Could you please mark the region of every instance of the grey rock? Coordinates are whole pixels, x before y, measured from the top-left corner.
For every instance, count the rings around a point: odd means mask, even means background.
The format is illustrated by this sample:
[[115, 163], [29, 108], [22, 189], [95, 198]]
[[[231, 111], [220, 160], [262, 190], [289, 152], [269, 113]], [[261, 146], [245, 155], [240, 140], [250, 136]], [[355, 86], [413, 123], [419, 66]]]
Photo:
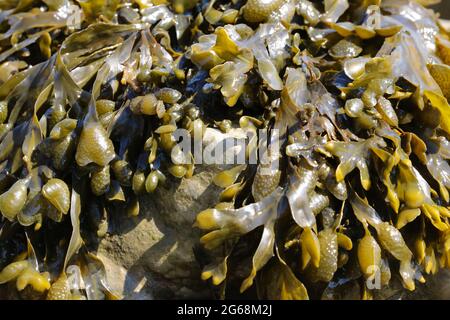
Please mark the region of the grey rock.
[[219, 169], [216, 165], [206, 168], [197, 168], [193, 178], [180, 180], [169, 177], [165, 185], [160, 186], [154, 194], [146, 195], [140, 199], [140, 213], [138, 217], [125, 219], [121, 216], [120, 223], [113, 225], [111, 232], [99, 243], [98, 254], [105, 264], [110, 285], [114, 290], [122, 294], [125, 299], [195, 298], [210, 298], [210, 293], [206, 283], [200, 279], [201, 270], [195, 259], [193, 249], [198, 243], [201, 233], [192, 226], [197, 213], [215, 204], [221, 190], [210, 182]]

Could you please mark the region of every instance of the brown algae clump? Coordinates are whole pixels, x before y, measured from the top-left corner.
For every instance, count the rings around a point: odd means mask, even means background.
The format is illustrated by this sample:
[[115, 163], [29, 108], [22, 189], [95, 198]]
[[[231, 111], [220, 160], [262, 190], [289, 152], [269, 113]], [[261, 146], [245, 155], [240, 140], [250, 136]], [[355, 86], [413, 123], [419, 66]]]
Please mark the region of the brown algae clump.
[[[245, 164], [237, 163], [219, 173], [212, 182], [223, 189], [215, 206], [199, 213], [194, 225], [203, 232], [197, 254], [204, 281], [211, 281], [217, 297], [238, 299], [243, 293], [264, 299], [317, 299], [344, 294], [348, 283], [365, 299], [382, 297], [382, 289], [397, 281], [409, 292], [441, 268], [450, 268], [450, 108], [448, 100], [450, 93], [450, 35], [434, 12], [424, 7], [428, 1], [399, 0], [369, 1], [248, 0], [244, 1], [111, 1], [102, 6], [95, 1], [28, 1], [24, 7], [11, 0], [0, 5], [4, 17], [0, 61], [0, 247], [6, 254], [0, 256], [0, 286], [6, 284], [22, 298], [57, 299], [120, 299], [108, 286], [104, 264], [95, 254], [96, 242], [107, 234], [113, 212], [128, 212], [128, 219], [139, 214], [141, 197], [156, 197], [155, 190], [175, 179], [189, 179], [195, 172], [195, 152], [183, 152], [179, 145], [179, 128], [195, 142], [211, 140], [211, 136], [247, 137], [243, 152]], [[252, 154], [265, 148], [269, 147], [257, 163], [250, 161]]]

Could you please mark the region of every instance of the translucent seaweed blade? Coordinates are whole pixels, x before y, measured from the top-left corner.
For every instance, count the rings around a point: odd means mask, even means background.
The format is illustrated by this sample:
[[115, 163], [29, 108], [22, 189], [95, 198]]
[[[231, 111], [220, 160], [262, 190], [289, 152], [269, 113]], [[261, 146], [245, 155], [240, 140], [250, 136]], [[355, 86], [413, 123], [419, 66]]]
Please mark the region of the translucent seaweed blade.
[[302, 228], [312, 227], [315, 225], [316, 221], [315, 217], [310, 206], [310, 196], [318, 179], [317, 171], [313, 169], [302, 168], [299, 176], [295, 173], [292, 174], [291, 183], [286, 193], [286, 194], [294, 221]]
[[274, 255], [275, 232], [274, 228], [277, 214], [276, 208], [272, 210], [272, 216], [269, 220], [264, 226], [264, 227], [260, 242], [256, 250], [252, 259], [252, 269], [250, 274], [243, 282], [239, 291], [243, 292], [252, 286], [255, 277], [258, 271], [266, 265], [267, 263]]
[[350, 199], [351, 206], [352, 204], [353, 211], [358, 220], [364, 224], [367, 223], [371, 224], [373, 226], [379, 225], [382, 221], [380, 217], [376, 211], [366, 201], [361, 198], [360, 198], [354, 191]]
[[52, 58], [35, 66], [29, 71], [28, 76], [19, 83], [8, 95], [6, 99], [15, 101], [15, 103], [8, 120], [9, 123], [14, 124], [19, 116], [24, 112], [31, 114], [34, 112], [34, 105], [39, 96], [44, 88], [46, 88], [49, 83], [52, 79], [52, 72], [55, 62], [55, 55]]
[[78, 251], [82, 245], [83, 241], [81, 237], [80, 228], [81, 200], [80, 195], [76, 189], [72, 187], [71, 197], [70, 216], [72, 227], [72, 232], [68, 248], [66, 254], [64, 262], [63, 270], [66, 270], [67, 266], [71, 259]]
[[130, 57], [130, 55], [137, 37], [137, 33], [134, 33], [123, 42], [120, 47], [105, 60], [104, 65], [100, 69], [97, 74], [93, 87], [92, 92], [92, 96], [95, 101], [100, 93], [100, 87], [106, 82], [108, 82], [119, 73], [123, 71], [123, 65]]

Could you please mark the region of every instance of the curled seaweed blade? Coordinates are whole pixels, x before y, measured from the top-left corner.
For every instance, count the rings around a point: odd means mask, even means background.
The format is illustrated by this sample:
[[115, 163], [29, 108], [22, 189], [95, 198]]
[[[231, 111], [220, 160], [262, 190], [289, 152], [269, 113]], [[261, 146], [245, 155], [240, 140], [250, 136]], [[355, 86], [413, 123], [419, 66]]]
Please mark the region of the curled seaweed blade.
[[272, 216], [264, 225], [264, 227], [260, 242], [252, 259], [252, 269], [250, 274], [243, 282], [241, 286], [240, 291], [242, 292], [252, 286], [255, 277], [258, 271], [273, 257], [274, 253], [273, 254], [275, 239], [275, 233], [274, 229], [277, 213], [277, 208], [272, 208]]
[[80, 195], [76, 189], [72, 188], [71, 196], [70, 209], [70, 216], [72, 227], [72, 232], [68, 247], [64, 261], [64, 265], [63, 270], [66, 270], [67, 266], [71, 259], [78, 251], [82, 245], [83, 241], [81, 237], [80, 228], [81, 199]]
[[28, 172], [31, 172], [33, 166], [31, 158], [33, 152], [37, 146], [43, 139], [43, 133], [40, 125], [37, 118], [36, 114], [34, 114], [31, 119], [28, 128], [28, 133], [23, 142], [22, 147], [23, 159], [27, 166]]
[[26, 232], [27, 246], [27, 260], [30, 264], [33, 269], [37, 271], [39, 271], [39, 265], [35, 251], [33, 246], [29, 238], [27, 233]]
[[349, 7], [349, 5], [348, 0], [325, 0], [324, 3], [324, 8], [326, 13], [322, 16], [322, 21], [329, 23], [332, 22], [337, 22], [341, 15], [343, 15], [345, 12]]
[[108, 50], [107, 52], [116, 48], [122, 44], [126, 37], [130, 35], [134, 31], [138, 30], [137, 26], [133, 25], [114, 24], [102, 23], [97, 23], [89, 26], [85, 29], [74, 33], [67, 37], [62, 44], [59, 52], [62, 56], [63, 61], [69, 70], [71, 70], [75, 67], [78, 66], [88, 58], [95, 55], [96, 53], [101, 54], [103, 50]]
[[441, 197], [443, 197], [446, 202], [450, 200], [449, 194], [450, 184], [450, 166], [446, 160], [438, 153], [435, 154], [428, 154], [426, 157], [426, 165], [430, 173], [433, 177], [439, 184]]
[[52, 58], [35, 66], [28, 72], [28, 76], [21, 81], [8, 95], [6, 99], [8, 100], [15, 101], [13, 108], [11, 110], [8, 120], [9, 123], [14, 124], [22, 113], [29, 114], [33, 114], [34, 110], [34, 105], [43, 89], [45, 89], [51, 79], [51, 73], [55, 63], [55, 57], [53, 56]]
[[301, 107], [310, 101], [310, 93], [307, 86], [307, 81], [305, 73], [301, 69], [287, 68], [286, 71], [286, 77], [285, 86], [281, 94], [282, 107], [280, 109], [277, 121], [275, 128], [280, 129], [286, 129], [277, 127], [281, 125], [285, 126], [287, 125], [291, 126], [293, 121], [295, 120], [295, 115]]
[[381, 217], [379, 215], [367, 202], [368, 201], [361, 198], [354, 192], [350, 199], [351, 204], [355, 215], [360, 222], [364, 224], [368, 223], [373, 226], [376, 226], [382, 223]]
[[236, 180], [241, 173], [245, 168], [245, 165], [240, 165], [235, 167], [228, 170], [222, 172], [218, 174], [214, 177], [213, 182], [218, 186], [224, 188], [226, 188], [232, 185]]
[[106, 272], [105, 267], [101, 259], [91, 253], [85, 253], [83, 257], [81, 264], [81, 273], [85, 286], [86, 294], [88, 300], [101, 300], [105, 299], [112, 300], [117, 300], [121, 298], [118, 295], [112, 292], [107, 282], [106, 277]]
[[228, 267], [227, 265], [228, 257], [227, 255], [226, 257], [220, 260], [219, 263], [215, 263], [211, 264], [208, 265], [203, 268], [201, 276], [202, 280], [207, 280], [211, 278], [212, 278], [212, 283], [215, 285], [220, 285], [226, 279]]
[[260, 287], [259, 291], [262, 298], [273, 300], [309, 300], [308, 291], [304, 285], [295, 275], [292, 270], [281, 257], [280, 257], [278, 253], [276, 258], [263, 272], [259, 283]]
[[441, 89], [444, 96], [448, 99], [450, 98], [450, 68], [448, 65], [438, 64], [432, 64], [427, 66], [429, 71], [431, 75], [435, 80]]
[[421, 214], [421, 210], [416, 208], [417, 209], [406, 209], [400, 212], [398, 218], [396, 227], [398, 228], [396, 229], [400, 229], [403, 227], [407, 224], [415, 220]]
[[291, 210], [292, 216], [296, 223], [302, 228], [313, 227], [316, 222], [310, 203], [310, 199], [311, 193], [314, 189], [318, 178], [318, 172], [312, 168], [303, 168], [296, 172], [292, 176], [293, 181], [286, 194]]
[[424, 97], [426, 97], [429, 101], [433, 108], [436, 108], [439, 112], [441, 116], [440, 119], [440, 125], [442, 129], [448, 133], [450, 133], [450, 107], [447, 101], [447, 99], [438, 93], [437, 93], [433, 91], [425, 90], [424, 93]]
[[93, 83], [92, 96], [93, 100], [97, 99], [100, 93], [100, 89], [103, 84], [108, 83], [118, 74], [124, 70], [124, 63], [130, 58], [131, 52], [135, 43], [137, 35], [138, 34], [134, 33], [126, 39], [111, 55], [106, 58], [104, 64], [99, 70], [96, 77], [94, 84]]
[[82, 89], [77, 85], [72, 76], [69, 72], [59, 51], [56, 58], [54, 80], [54, 104], [56, 108], [65, 109], [67, 103], [72, 106], [72, 105], [76, 104], [82, 93]]
[[308, 265], [311, 262], [314, 267], [318, 268], [320, 264], [320, 256], [321, 258], [320, 249], [320, 243], [318, 238], [315, 232], [310, 228], [304, 228], [304, 229], [300, 237], [300, 242], [302, 253], [302, 269], [304, 270]]
[[212, 249], [218, 246], [228, 239], [250, 232], [259, 226], [264, 225], [270, 220], [274, 213], [283, 194], [283, 189], [278, 187], [274, 192], [260, 201], [243, 207], [238, 209], [208, 209], [198, 214], [196, 220], [196, 226], [205, 230], [214, 230], [201, 237], [200, 242], [207, 248]]

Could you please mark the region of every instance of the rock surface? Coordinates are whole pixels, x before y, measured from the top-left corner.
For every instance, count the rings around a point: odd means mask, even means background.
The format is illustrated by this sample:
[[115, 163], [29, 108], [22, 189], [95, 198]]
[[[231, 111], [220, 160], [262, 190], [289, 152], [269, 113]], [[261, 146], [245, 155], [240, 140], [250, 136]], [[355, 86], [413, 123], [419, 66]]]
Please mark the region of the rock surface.
[[196, 173], [192, 178], [179, 181], [169, 178], [165, 185], [158, 187], [156, 193], [142, 197], [140, 204], [141, 212], [139, 216], [135, 218], [121, 219], [117, 224], [113, 225], [111, 232], [101, 242], [98, 248], [99, 257], [103, 260], [107, 269], [108, 279], [112, 288], [116, 291], [122, 293], [125, 299], [195, 298], [209, 298], [210, 294], [207, 285], [200, 278], [200, 268], [195, 260], [193, 248], [198, 243], [199, 231], [192, 227], [196, 214], [216, 203], [220, 189], [211, 183], [212, 178], [218, 171], [217, 166], [207, 168], [197, 168]]

